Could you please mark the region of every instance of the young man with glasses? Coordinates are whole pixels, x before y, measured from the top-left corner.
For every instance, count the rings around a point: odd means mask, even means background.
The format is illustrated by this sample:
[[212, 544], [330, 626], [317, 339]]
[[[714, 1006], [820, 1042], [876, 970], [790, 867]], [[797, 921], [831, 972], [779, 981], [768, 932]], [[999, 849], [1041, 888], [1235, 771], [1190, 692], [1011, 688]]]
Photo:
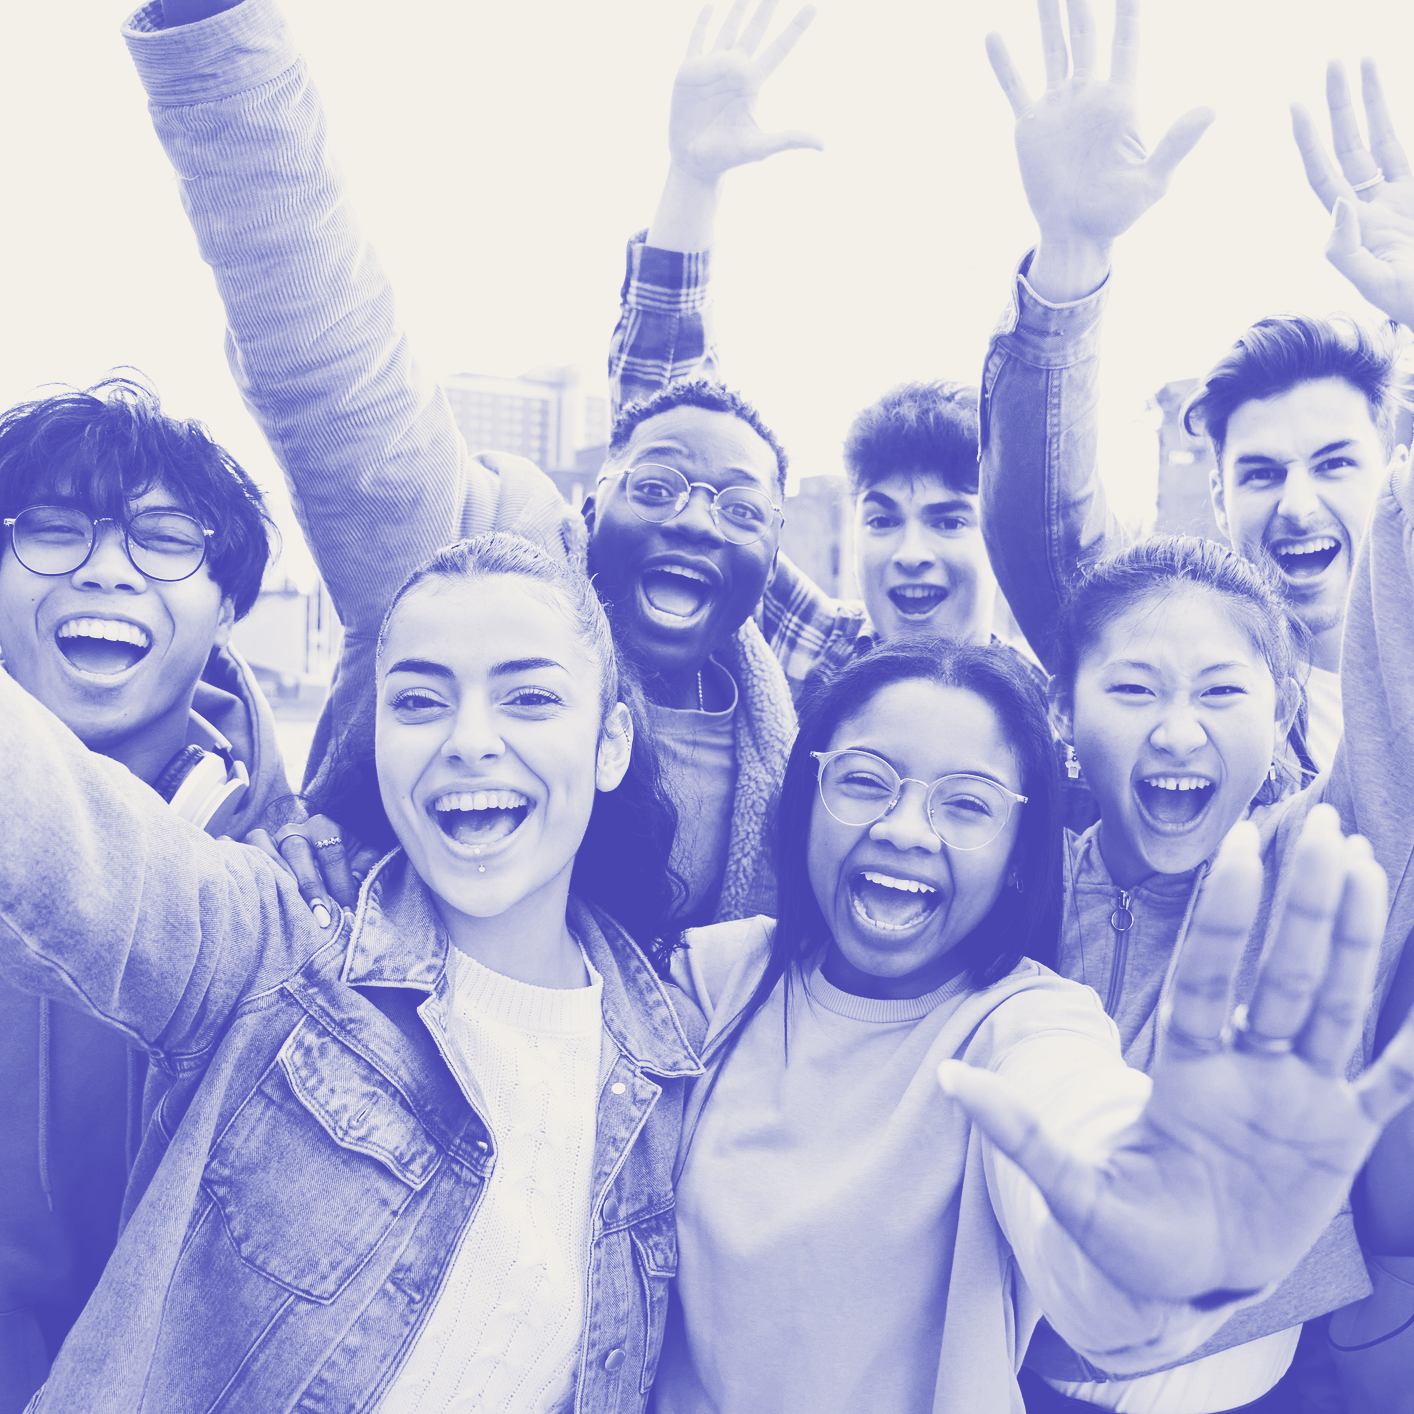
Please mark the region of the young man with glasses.
[[[5, 670], [91, 748], [145, 780], [200, 829], [239, 836], [263, 822], [271, 805], [289, 794], [269, 708], [248, 666], [230, 646], [231, 628], [254, 604], [269, 555], [268, 523], [258, 488], [199, 425], [165, 417], [147, 389], [117, 380], [87, 392], [69, 392], [14, 407], [0, 415], [0, 646]], [[144, 1060], [115, 1033], [76, 1011], [14, 991], [0, 981], [0, 1273], [0, 1411], [19, 1410], [37, 1386], [96, 1282], [116, 1239], [120, 1207], [140, 1138]]]
[[[443, 544], [483, 530], [515, 531], [560, 554], [586, 556], [623, 644], [644, 671], [668, 785], [681, 819], [672, 861], [688, 885], [684, 924], [769, 911], [775, 898], [765, 822], [796, 725], [788, 686], [752, 619], [771, 570], [780, 534], [785, 455], [750, 405], [719, 388], [677, 389], [616, 421], [604, 478], [581, 519], [564, 504], [548, 478], [517, 458], [467, 455], [445, 396], [410, 360], [385, 277], [359, 232], [326, 149], [319, 103], [272, 0], [158, 0], [133, 15], [124, 34], [149, 95], [158, 134], [181, 178], [184, 201], [226, 307], [234, 375], [291, 483], [307, 536], [345, 630], [345, 650], [310, 762], [315, 784], [341, 744], [371, 735], [376, 635], [386, 606], [405, 577]], [[649, 464], [665, 469], [649, 481], [631, 475]]]

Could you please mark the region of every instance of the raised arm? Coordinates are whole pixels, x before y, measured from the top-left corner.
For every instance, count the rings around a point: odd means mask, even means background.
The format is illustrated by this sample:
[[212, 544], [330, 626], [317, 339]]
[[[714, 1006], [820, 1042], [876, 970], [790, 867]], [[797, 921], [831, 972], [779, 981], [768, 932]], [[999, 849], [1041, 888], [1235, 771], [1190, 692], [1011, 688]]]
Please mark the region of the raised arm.
[[155, 792], [118, 763], [88, 751], [58, 719], [0, 670], [0, 860], [0, 971], [18, 988], [64, 1002], [97, 1015], [170, 1066], [202, 1063], [242, 999], [275, 985], [323, 947], [338, 945], [338, 932], [316, 926], [293, 883], [259, 853], [228, 841], [215, 841], [179, 818]]
[[802, 131], [763, 132], [755, 120], [756, 101], [763, 83], [783, 61], [815, 16], [814, 6], [806, 6], [769, 46], [761, 48], [778, 0], [761, 0], [749, 22], [742, 28], [749, 0], [735, 0], [709, 52], [706, 47], [712, 9], [708, 4], [699, 15], [674, 82], [669, 116], [669, 172], [651, 226], [630, 240], [619, 322], [610, 347], [609, 374], [614, 410], [683, 378], [716, 378], [718, 366], [709, 308], [709, 266], [723, 179], [727, 171], [786, 150], [822, 146], [817, 137]]
[[[1352, 1085], [1344, 1078], [1371, 999], [1387, 884], [1364, 839], [1342, 839], [1336, 812], [1323, 804], [1312, 811], [1297, 846], [1295, 880], [1249, 1007], [1232, 1011], [1235, 978], [1259, 906], [1264, 878], [1255, 826], [1239, 823], [1222, 849], [1199, 901], [1176, 971], [1149, 1094], [1130, 1123], [1107, 1139], [1065, 1130], [1008, 1076], [945, 1061], [939, 1077], [1002, 1156], [992, 1164], [994, 1200], [1028, 1281], [1058, 1333], [1112, 1373], [1155, 1368], [1193, 1348], [1214, 1328], [1204, 1320], [1262, 1297], [1299, 1261], [1338, 1211], [1373, 1141], [1414, 1093], [1414, 1024], [1405, 1024], [1377, 1063]], [[1095, 1301], [1105, 1282], [1127, 1295], [1126, 1303]], [[1117, 1090], [1099, 1061], [1093, 1082], [1099, 1093]], [[1148, 1321], [1154, 1345], [1144, 1348], [1144, 1320]]]
[[563, 549], [565, 509], [550, 480], [516, 469], [501, 472], [468, 457], [444, 394], [413, 361], [384, 272], [360, 231], [328, 147], [322, 105], [273, 1], [171, 0], [156, 0], [131, 17], [124, 34], [146, 90], [157, 133], [179, 177], [182, 199], [226, 310], [228, 359], [239, 388], [289, 480], [294, 506], [345, 631], [345, 649], [332, 700], [336, 731], [358, 718], [372, 691], [374, 643], [389, 598], [409, 573], [446, 542], [479, 530], [512, 529]]
[[981, 494], [983, 534], [1002, 590], [1038, 657], [1047, 662], [1046, 630], [1076, 569], [1120, 547], [1122, 531], [1107, 505], [1097, 472], [1099, 330], [1113, 242], [1164, 194], [1175, 169], [1213, 119], [1210, 110], [1196, 108], [1177, 120], [1149, 155], [1137, 133], [1138, 0], [1118, 0], [1109, 79], [1097, 78], [1094, 24], [1088, 0], [1070, 0], [1068, 48], [1058, 0], [1046, 0], [1040, 12], [1047, 87], [1031, 99], [999, 35], [988, 36], [988, 56], [1016, 116], [1016, 146], [1023, 184], [1040, 232], [1039, 245], [1018, 269], [1009, 306], [991, 342], [983, 372], [981, 422]]

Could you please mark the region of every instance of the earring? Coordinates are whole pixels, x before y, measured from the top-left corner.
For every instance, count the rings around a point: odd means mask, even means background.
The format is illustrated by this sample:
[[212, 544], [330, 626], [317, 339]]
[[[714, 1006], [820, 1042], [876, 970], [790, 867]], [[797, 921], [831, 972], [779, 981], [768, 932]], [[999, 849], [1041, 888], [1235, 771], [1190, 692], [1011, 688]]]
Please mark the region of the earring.
[[1018, 894], [1022, 893], [1024, 888], [1019, 872], [1013, 870], [1007, 882], [1009, 886], [1015, 890]]
[[1277, 776], [1277, 765], [1274, 758], [1270, 765], [1267, 774], [1267, 781], [1275, 783]]
[[1066, 763], [1065, 767], [1068, 778], [1073, 781], [1079, 779], [1081, 767], [1072, 745], [1067, 744], [1066, 751]]

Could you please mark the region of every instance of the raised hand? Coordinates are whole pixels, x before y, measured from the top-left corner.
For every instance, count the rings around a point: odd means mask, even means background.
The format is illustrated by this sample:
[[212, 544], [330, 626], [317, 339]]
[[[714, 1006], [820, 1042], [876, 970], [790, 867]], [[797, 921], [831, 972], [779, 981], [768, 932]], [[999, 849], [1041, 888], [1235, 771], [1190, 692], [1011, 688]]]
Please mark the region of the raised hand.
[[757, 54], [778, 0], [761, 0], [745, 29], [741, 26], [750, 0], [735, 0], [710, 51], [705, 48], [712, 11], [710, 4], [700, 12], [673, 87], [669, 126], [670, 169], [647, 239], [649, 246], [682, 251], [707, 249], [712, 244], [721, 179], [733, 167], [762, 160], [780, 151], [824, 146], [813, 134], [795, 129], [764, 133], [755, 119], [756, 98], [766, 79], [783, 61], [815, 17], [814, 5], [806, 5], [769, 46]]
[[988, 1137], [1033, 1179], [1059, 1223], [1111, 1281], [1140, 1297], [1204, 1303], [1260, 1290], [1292, 1269], [1336, 1213], [1381, 1129], [1414, 1096], [1414, 1019], [1408, 1020], [1375, 1064], [1353, 1085], [1343, 1078], [1371, 1002], [1374, 966], [1386, 914], [1386, 879], [1363, 838], [1342, 840], [1333, 808], [1315, 806], [1295, 850], [1291, 892], [1246, 1018], [1231, 1011], [1232, 985], [1261, 896], [1262, 872], [1255, 829], [1244, 822], [1233, 829], [1205, 886], [1176, 969], [1171, 1012], [1164, 1020], [1151, 1095], [1143, 1113], [1098, 1163], [1072, 1149], [1004, 1078], [949, 1061], [939, 1078]]
[[1043, 297], [1058, 302], [1080, 298], [1097, 288], [1107, 274], [1111, 244], [1164, 194], [1179, 163], [1190, 152], [1215, 116], [1209, 108], [1194, 108], [1179, 118], [1148, 154], [1138, 132], [1135, 84], [1139, 58], [1138, 0], [1117, 0], [1109, 79], [1096, 77], [1096, 35], [1089, 0], [1068, 0], [1069, 48], [1058, 0], [1038, 0], [1046, 77], [1045, 91], [1031, 99], [999, 34], [992, 33], [985, 41], [990, 62], [1016, 116], [1015, 140], [1025, 193], [1041, 232], [1040, 247], [1028, 278]]
[[808, 4], [767, 48], [756, 54], [776, 8], [777, 0], [761, 0], [745, 29], [740, 27], [750, 0], [735, 0], [710, 51], [704, 50], [713, 7], [704, 7], [694, 27], [685, 58], [673, 85], [669, 124], [669, 150], [673, 164], [700, 181], [714, 181], [735, 166], [756, 162], [784, 150], [824, 146], [812, 133], [794, 130], [763, 133], [755, 119], [756, 98], [767, 77], [779, 66], [814, 19], [815, 7]]
[[1369, 137], [1368, 148], [1362, 139], [1342, 64], [1333, 61], [1327, 69], [1327, 97], [1338, 168], [1330, 159], [1311, 116], [1302, 105], [1292, 105], [1293, 130], [1311, 186], [1336, 219], [1326, 250], [1327, 257], [1367, 300], [1407, 327], [1414, 327], [1414, 176], [1393, 128], [1374, 61], [1366, 58], [1362, 63], [1362, 95]]
[[380, 855], [377, 851], [361, 848], [330, 816], [314, 815], [302, 822], [283, 827], [272, 836], [261, 828], [248, 833], [243, 842], [264, 852], [297, 880], [300, 892], [320, 927], [327, 927], [339, 908], [356, 906], [361, 880]]

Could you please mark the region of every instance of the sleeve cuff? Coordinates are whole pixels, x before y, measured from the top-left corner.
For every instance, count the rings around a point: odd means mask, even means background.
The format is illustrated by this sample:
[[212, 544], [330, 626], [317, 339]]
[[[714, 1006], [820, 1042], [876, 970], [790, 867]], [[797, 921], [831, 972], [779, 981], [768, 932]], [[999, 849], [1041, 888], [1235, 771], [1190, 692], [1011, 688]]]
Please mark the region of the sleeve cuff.
[[670, 251], [646, 245], [646, 228], [630, 238], [627, 249], [627, 268], [620, 301], [629, 308], [663, 314], [684, 315], [700, 312], [708, 302], [710, 290], [710, 250], [691, 252]]
[[161, 0], [150, 0], [124, 23], [122, 35], [150, 100], [161, 105], [178, 106], [217, 102], [268, 83], [296, 64], [297, 55], [275, 0], [250, 0], [197, 23], [163, 30]]
[[1093, 293], [1077, 301], [1055, 304], [1040, 297], [1026, 278], [1035, 252], [1033, 247], [1021, 260], [1012, 284], [1011, 299], [995, 334], [1010, 346], [1010, 350], [1028, 364], [1043, 367], [1064, 367], [1098, 356], [1101, 323], [1108, 295], [1109, 277]]

